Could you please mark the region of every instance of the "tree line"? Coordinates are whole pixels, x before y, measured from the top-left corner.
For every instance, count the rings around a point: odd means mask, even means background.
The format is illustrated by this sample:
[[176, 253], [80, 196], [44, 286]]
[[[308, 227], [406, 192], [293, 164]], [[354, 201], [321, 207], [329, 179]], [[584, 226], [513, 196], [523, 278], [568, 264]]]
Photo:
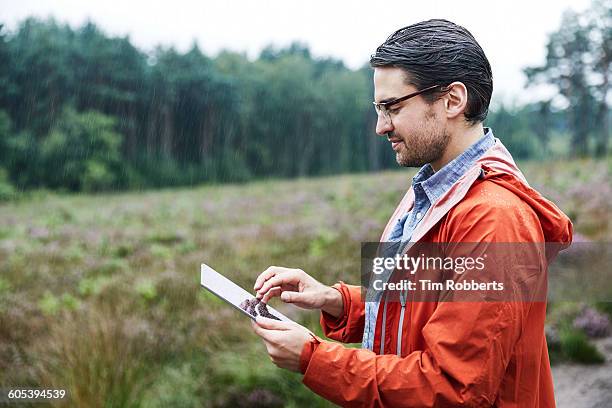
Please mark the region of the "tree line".
[[[13, 33], [0, 29], [0, 140], [0, 190], [42, 188], [88, 191], [184, 185], [206, 182], [242, 181], [264, 177], [294, 177], [377, 170], [396, 167], [394, 155], [383, 139], [374, 135], [376, 116], [371, 104], [373, 90], [369, 65], [353, 71], [334, 58], [315, 58], [305, 44], [296, 43], [284, 48], [267, 47], [252, 61], [243, 53], [224, 51], [213, 57], [205, 55], [195, 43], [186, 53], [160, 46], [148, 53], [136, 48], [127, 37], [108, 37], [91, 21], [76, 29], [52, 20], [28, 19], [22, 21]], [[546, 66], [526, 69], [527, 77], [559, 86], [559, 94], [570, 102], [568, 107], [558, 110], [550, 100], [518, 107], [501, 107], [490, 113], [487, 123], [518, 158], [527, 158], [545, 154], [554, 135], [571, 134], [572, 151], [579, 154], [607, 153], [607, 98], [610, 41], [599, 41], [608, 50], [599, 54], [573, 39], [579, 34], [551, 35]], [[583, 60], [568, 52], [574, 46], [580, 53], [603, 56], [601, 61], [570, 70], [570, 85], [566, 84], [568, 73], [559, 73], [561, 61]], [[572, 28], [611, 35], [609, 27], [575, 24]], [[598, 141], [593, 149], [589, 149], [589, 136]], [[593, 73], [598, 69], [605, 74], [593, 80]], [[603, 89], [597, 81], [606, 81]]]

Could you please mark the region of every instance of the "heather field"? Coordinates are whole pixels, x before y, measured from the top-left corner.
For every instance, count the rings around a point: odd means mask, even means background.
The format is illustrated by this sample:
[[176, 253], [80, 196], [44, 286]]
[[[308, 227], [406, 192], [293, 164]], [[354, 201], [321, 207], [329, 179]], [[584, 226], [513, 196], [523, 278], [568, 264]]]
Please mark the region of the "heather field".
[[[301, 376], [277, 369], [269, 360], [264, 347], [252, 332], [248, 320], [199, 287], [199, 263], [206, 262], [244, 287], [251, 288], [255, 277], [269, 265], [299, 267], [329, 285], [339, 280], [359, 282], [360, 241], [377, 240], [388, 217], [408, 185], [413, 171], [403, 171], [287, 181], [263, 181], [246, 184], [101, 195], [61, 195], [40, 192], [0, 206], [0, 389], [12, 386], [64, 388], [70, 395], [66, 406], [113, 407], [147, 407], [326, 406], [330, 405], [301, 385]], [[520, 165], [532, 185], [557, 204], [572, 218], [579, 240], [612, 241], [611, 159], [604, 161], [527, 162]], [[605, 353], [593, 351], [590, 338], [568, 322], [593, 312], [605, 320], [605, 305], [568, 305], [551, 306], [551, 352], [562, 365], [574, 360], [598, 363], [583, 370], [601, 370]], [[280, 310], [320, 334], [317, 314], [279, 306]]]

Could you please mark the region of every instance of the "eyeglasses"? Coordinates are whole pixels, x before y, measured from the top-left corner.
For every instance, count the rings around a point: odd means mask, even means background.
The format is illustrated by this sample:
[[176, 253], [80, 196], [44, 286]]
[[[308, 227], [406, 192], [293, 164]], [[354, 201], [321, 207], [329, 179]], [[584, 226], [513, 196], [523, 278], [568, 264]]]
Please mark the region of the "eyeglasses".
[[441, 87], [441, 85], [434, 85], [429, 87], [428, 87], [410, 94], [406, 95], [402, 97], [396, 98], [386, 102], [372, 102], [378, 115], [382, 115], [382, 117], [386, 120], [388, 124], [392, 124], [391, 117], [391, 113], [389, 109], [392, 106], [396, 104], [414, 97], [426, 92], [430, 91], [436, 88]]

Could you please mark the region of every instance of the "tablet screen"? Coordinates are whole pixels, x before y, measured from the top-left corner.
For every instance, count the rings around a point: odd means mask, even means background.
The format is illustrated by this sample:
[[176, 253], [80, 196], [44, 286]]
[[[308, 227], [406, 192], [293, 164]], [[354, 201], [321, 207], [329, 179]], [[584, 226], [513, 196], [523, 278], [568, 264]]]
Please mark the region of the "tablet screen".
[[272, 307], [256, 299], [253, 295], [222, 275], [206, 264], [201, 264], [201, 286], [208, 290], [223, 300], [227, 302], [244, 314], [253, 319], [258, 315], [283, 321], [294, 322]]

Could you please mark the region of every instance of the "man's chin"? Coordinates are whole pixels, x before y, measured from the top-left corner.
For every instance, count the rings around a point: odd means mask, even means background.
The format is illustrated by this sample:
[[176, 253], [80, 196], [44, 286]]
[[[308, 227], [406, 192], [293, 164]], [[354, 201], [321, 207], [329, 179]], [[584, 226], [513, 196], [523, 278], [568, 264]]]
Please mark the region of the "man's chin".
[[397, 162], [399, 166], [413, 168], [418, 168], [422, 167], [425, 163], [421, 164], [416, 161], [416, 160], [409, 157], [405, 157], [407, 156], [401, 152], [397, 152], [396, 155], [396, 162]]
[[396, 162], [397, 162], [399, 166], [406, 167], [413, 167], [409, 161], [408, 161], [404, 158], [398, 153], [397, 155], [396, 153]]
[[396, 151], [396, 161], [400, 166], [405, 167], [409, 167], [410, 159], [409, 157], [406, 157], [406, 153], [404, 149], [400, 149], [399, 151]]

